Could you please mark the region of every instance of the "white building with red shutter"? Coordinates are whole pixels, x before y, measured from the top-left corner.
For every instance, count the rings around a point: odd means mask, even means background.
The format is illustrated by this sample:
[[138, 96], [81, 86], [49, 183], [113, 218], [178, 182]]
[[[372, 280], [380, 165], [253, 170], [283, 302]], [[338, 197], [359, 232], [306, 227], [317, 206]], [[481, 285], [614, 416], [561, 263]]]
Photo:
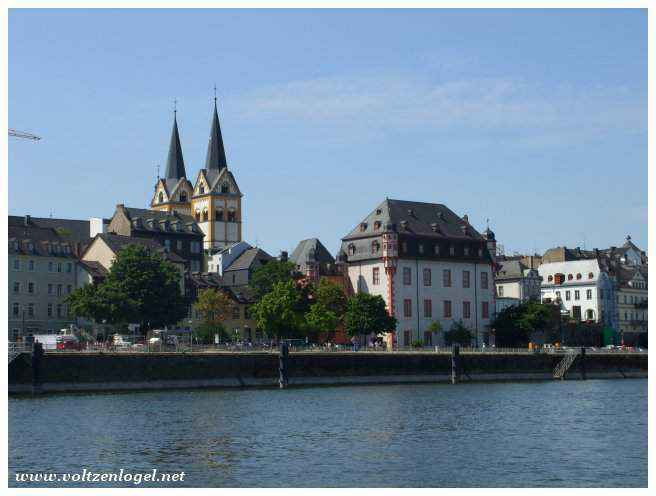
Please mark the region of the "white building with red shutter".
[[[461, 218], [445, 206], [438, 204], [387, 199], [379, 205], [354, 228], [342, 241], [339, 259], [354, 291], [383, 296], [390, 313], [396, 317], [398, 322], [394, 338], [397, 345], [408, 346], [419, 340], [426, 345], [443, 345], [445, 332], [455, 323], [460, 321], [473, 332], [472, 344], [479, 346], [489, 341], [490, 326], [495, 308], [495, 292], [493, 274], [493, 260], [488, 249], [487, 240], [470, 225], [466, 215]], [[441, 324], [442, 331], [434, 334], [429, 329], [434, 320]]]

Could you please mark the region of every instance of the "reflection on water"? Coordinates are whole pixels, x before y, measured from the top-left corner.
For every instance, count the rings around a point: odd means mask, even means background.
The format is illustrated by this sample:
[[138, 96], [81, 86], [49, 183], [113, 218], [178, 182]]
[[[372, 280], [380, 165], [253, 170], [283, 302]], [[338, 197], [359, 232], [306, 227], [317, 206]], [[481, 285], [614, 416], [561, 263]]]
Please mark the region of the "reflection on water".
[[9, 398], [10, 485], [15, 486], [14, 472], [69, 472], [94, 471], [169, 472], [186, 472], [185, 483], [170, 486], [214, 487], [331, 486], [349, 487], [566, 486], [647, 486], [647, 380], [611, 380], [488, 384], [370, 386], [276, 390], [183, 391], [82, 395], [60, 395], [35, 398]]

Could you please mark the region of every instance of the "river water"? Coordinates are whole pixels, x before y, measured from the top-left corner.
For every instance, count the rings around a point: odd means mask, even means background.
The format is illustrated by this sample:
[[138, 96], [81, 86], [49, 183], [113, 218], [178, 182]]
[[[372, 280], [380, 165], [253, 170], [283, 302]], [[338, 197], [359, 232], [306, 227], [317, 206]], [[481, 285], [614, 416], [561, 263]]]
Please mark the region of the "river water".
[[[336, 487], [354, 487], [633, 486], [647, 486], [647, 379], [546, 382], [322, 387], [314, 388], [181, 391], [17, 397], [9, 398], [9, 485], [15, 487], [55, 487], [57, 483], [18, 483], [15, 472], [52, 472], [61, 473], [104, 472], [185, 472], [183, 481], [164, 484], [171, 487]], [[69, 487], [96, 486], [103, 484], [67, 482]], [[104, 485], [135, 486], [125, 481]]]

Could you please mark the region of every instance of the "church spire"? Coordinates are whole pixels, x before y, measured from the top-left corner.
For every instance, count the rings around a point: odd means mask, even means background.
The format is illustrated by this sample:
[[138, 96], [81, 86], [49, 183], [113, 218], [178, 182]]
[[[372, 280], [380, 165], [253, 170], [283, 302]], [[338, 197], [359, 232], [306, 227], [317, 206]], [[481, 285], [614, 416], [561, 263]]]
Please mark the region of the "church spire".
[[205, 169], [210, 170], [210, 169], [221, 170], [227, 167], [227, 162], [220, 126], [217, 108], [217, 99], [215, 93], [214, 102], [214, 111], [206, 159]]
[[168, 155], [165, 179], [175, 179], [186, 178], [186, 175], [183, 156], [180, 141], [177, 122], [177, 107], [174, 111], [174, 120]]

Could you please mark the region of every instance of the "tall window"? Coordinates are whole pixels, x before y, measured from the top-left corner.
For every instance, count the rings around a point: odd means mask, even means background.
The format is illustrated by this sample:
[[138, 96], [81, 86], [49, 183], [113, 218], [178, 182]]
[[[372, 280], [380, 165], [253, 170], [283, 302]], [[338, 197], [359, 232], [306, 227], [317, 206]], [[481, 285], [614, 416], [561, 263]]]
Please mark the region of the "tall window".
[[20, 269], [20, 260], [18, 259], [14, 259], [13, 265], [13, 269], [17, 271], [21, 270]]
[[406, 285], [411, 285], [411, 268], [407, 267], [403, 267], [403, 284]]
[[34, 303], [29, 303], [28, 306], [28, 316], [30, 317], [34, 317], [35, 313], [35, 307]]
[[463, 288], [470, 288], [470, 271], [468, 270], [463, 270], [462, 276], [463, 280]]
[[427, 318], [432, 318], [432, 300], [430, 299], [425, 299], [424, 302], [424, 317]]
[[61, 317], [62, 315], [62, 304], [57, 304], [57, 317]]
[[504, 294], [504, 287], [503, 285], [499, 285], [498, 288], [498, 296], [502, 297]]
[[35, 269], [35, 264], [34, 260], [29, 260], [28, 265], [28, 270], [30, 271], [34, 271]]
[[566, 291], [565, 293], [565, 297], [566, 301], [570, 301], [571, 299], [571, 291]]
[[62, 294], [62, 284], [58, 284], [57, 287], [57, 296], [61, 296]]
[[488, 319], [489, 317], [489, 304], [487, 301], [483, 301], [485, 302], [482, 302], [482, 318], [484, 319]]
[[443, 300], [443, 317], [446, 318], [451, 318], [452, 316], [452, 308], [451, 301], [447, 300]]
[[51, 295], [53, 294], [53, 284], [48, 284], [48, 294]]
[[466, 319], [470, 319], [471, 317], [471, 303], [468, 301], [463, 301], [463, 318]]
[[28, 282], [28, 293], [33, 294], [35, 291], [35, 284], [32, 282]]
[[412, 315], [412, 300], [410, 299], [404, 299], [404, 317], [408, 318], [413, 316]]
[[71, 273], [72, 271], [72, 263], [67, 263], [66, 267], [66, 271], [67, 273]]
[[224, 211], [221, 209], [217, 209], [219, 210], [215, 210], [215, 220], [221, 222], [224, 220]]
[[451, 287], [451, 270], [449, 269], [444, 269], [443, 272], [443, 286], [446, 287]]
[[52, 317], [53, 315], [53, 305], [52, 303], [48, 303], [47, 308], [47, 315], [48, 317]]
[[239, 307], [235, 305], [232, 310], [232, 315], [233, 319], [239, 319], [240, 317], [240, 309]]
[[429, 268], [424, 268], [423, 271], [423, 282], [424, 286], [431, 286], [432, 283], [431, 279], [432, 279], [431, 269]]
[[586, 298], [587, 300], [591, 300], [592, 298], [592, 291], [593, 290], [590, 289], [586, 290]]
[[57, 263], [57, 272], [61, 273], [62, 271], [62, 265], [61, 263]]
[[13, 289], [14, 293], [19, 293], [20, 291], [20, 283], [21, 282], [15, 281], [13, 285]]
[[575, 290], [574, 293], [574, 299], [576, 300], [580, 300], [580, 292], [579, 290]]
[[372, 279], [373, 285], [379, 285], [380, 283], [380, 271], [379, 267], [374, 267], [372, 270]]
[[234, 211], [229, 211], [228, 214], [228, 222], [236, 222], [236, 212]]
[[484, 289], [488, 289], [488, 273], [486, 272], [482, 272], [481, 275], [481, 288]]
[[13, 316], [17, 317], [20, 313], [20, 307], [19, 303], [14, 303], [13, 305], [12, 312]]
[[67, 294], [71, 294], [72, 292], [72, 285], [67, 285]]

